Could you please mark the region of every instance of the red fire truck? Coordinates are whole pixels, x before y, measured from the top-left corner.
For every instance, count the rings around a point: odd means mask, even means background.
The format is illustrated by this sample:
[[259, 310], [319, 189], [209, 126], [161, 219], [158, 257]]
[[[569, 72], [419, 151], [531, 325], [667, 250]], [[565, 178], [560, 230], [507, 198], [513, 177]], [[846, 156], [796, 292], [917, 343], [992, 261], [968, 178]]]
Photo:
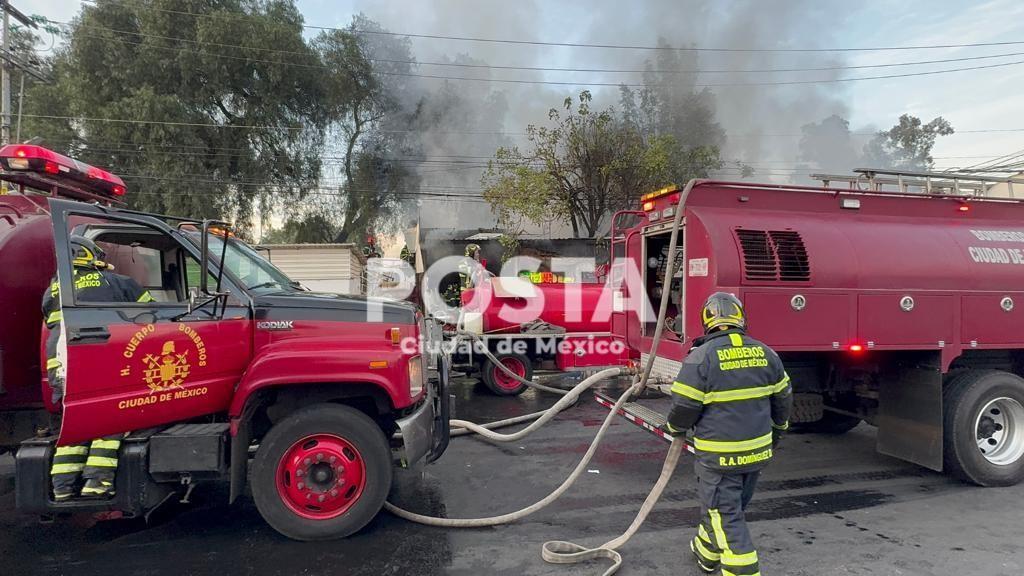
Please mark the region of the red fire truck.
[[484, 345], [504, 366], [524, 379], [532, 379], [535, 368], [544, 367], [561, 371], [585, 372], [623, 364], [635, 355], [619, 340], [613, 338], [610, 331], [611, 309], [610, 293], [605, 293], [605, 284], [593, 282], [566, 282], [550, 273], [536, 273], [532, 281], [528, 275], [512, 278], [490, 277], [461, 294], [462, 314], [459, 324], [461, 329], [478, 335], [479, 341], [467, 342], [451, 356], [455, 368], [478, 370], [485, 385], [497, 395], [518, 395], [528, 387], [509, 375], [486, 356], [475, 350], [475, 346]]
[[[739, 295], [747, 306], [750, 333], [778, 350], [792, 379], [795, 395], [793, 422], [809, 429], [838, 433], [850, 430], [862, 420], [877, 426], [877, 451], [988, 486], [1016, 484], [1024, 477], [1024, 206], [1017, 200], [695, 180], [683, 189], [671, 187], [643, 196], [641, 210], [617, 214], [613, 231], [613, 252], [626, 256], [613, 263], [612, 279], [619, 293], [611, 331], [648, 359], [656, 318], [629, 312], [629, 286], [619, 281], [630, 263], [642, 272], [642, 281], [633, 285], [657, 304], [664, 286], [673, 290], [668, 314], [680, 317], [657, 349], [653, 372], [673, 379], [693, 339], [703, 333], [697, 311], [708, 294], [721, 290]], [[676, 255], [667, 254], [674, 218], [682, 210]], [[674, 257], [678, 273], [666, 284], [664, 262]]]
[[[294, 539], [313, 540], [346, 536], [364, 526], [381, 508], [391, 485], [392, 467], [439, 457], [448, 444], [447, 370], [444, 361], [403, 350], [402, 340], [430, 332], [413, 306], [304, 291], [228, 231], [225, 223], [142, 213], [118, 208], [126, 187], [119, 177], [38, 146], [10, 145], [0, 149], [0, 179], [16, 185], [20, 192], [0, 196], [0, 326], [0, 449], [16, 450], [16, 498], [19, 509], [40, 513], [110, 511], [139, 516], [199, 482], [230, 478], [230, 500], [238, 498], [247, 482], [262, 516], [279, 532]], [[113, 500], [55, 502], [50, 491], [49, 469], [55, 446], [74, 444], [113, 434], [124, 434]], [[72, 233], [86, 236], [103, 249], [117, 273], [131, 276], [156, 299], [150, 303], [99, 303], [75, 301], [68, 238]], [[66, 368], [66, 392], [61, 407], [53, 406], [41, 359], [41, 296], [56, 274], [60, 288], [64, 341], [58, 354]], [[60, 412], [60, 425], [51, 425], [51, 415]]]

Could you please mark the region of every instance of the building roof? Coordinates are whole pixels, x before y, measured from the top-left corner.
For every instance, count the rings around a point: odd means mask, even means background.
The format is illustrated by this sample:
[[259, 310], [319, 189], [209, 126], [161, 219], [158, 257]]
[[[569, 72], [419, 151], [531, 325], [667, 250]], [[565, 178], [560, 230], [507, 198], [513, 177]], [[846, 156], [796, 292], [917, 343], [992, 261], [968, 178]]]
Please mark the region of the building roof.
[[350, 249], [356, 249], [355, 243], [295, 243], [293, 244], [258, 244], [254, 248], [263, 249], [323, 249], [327, 248]]

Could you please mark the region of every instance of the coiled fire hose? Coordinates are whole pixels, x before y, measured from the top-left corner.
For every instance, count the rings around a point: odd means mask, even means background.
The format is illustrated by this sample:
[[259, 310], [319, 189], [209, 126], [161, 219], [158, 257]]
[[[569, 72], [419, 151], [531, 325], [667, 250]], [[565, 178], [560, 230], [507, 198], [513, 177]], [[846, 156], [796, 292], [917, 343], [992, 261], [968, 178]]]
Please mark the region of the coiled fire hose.
[[[665, 319], [673, 274], [678, 236], [683, 210], [677, 208], [671, 233], [664, 281], [670, 285], [663, 288], [652, 346], [643, 370], [633, 385], [620, 396], [599, 429], [583, 457], [566, 480], [545, 498], [523, 509], [498, 516], [472, 519], [441, 518], [412, 513], [386, 501], [385, 509], [397, 516], [410, 521], [430, 526], [456, 528], [473, 528], [494, 526], [519, 520], [542, 509], [559, 498], [583, 473], [596, 451], [613, 419], [628, 399], [643, 392], [649, 378], [665, 326]], [[677, 466], [685, 441], [678, 438], [671, 444], [659, 477], [628, 529], [619, 537], [593, 548], [565, 541], [549, 541], [542, 545], [542, 558], [548, 563], [569, 564], [598, 559], [609, 559], [613, 564], [602, 575], [611, 576], [622, 566], [622, 558], [617, 549], [626, 544], [642, 524], [659, 499]], [[500, 438], [523, 437], [548, 421], [569, 404], [581, 393], [599, 380], [622, 373], [623, 369], [608, 369], [594, 375], [577, 385], [557, 403], [542, 414], [536, 422], [522, 431], [508, 435], [498, 434], [483, 426], [453, 419], [452, 423], [496, 441]], [[696, 181], [692, 179], [683, 190], [679, 204], [682, 205]], [[574, 394], [575, 398], [559, 406]], [[494, 362], [497, 366], [505, 368], [500, 362]], [[507, 370], [511, 375], [519, 377]]]

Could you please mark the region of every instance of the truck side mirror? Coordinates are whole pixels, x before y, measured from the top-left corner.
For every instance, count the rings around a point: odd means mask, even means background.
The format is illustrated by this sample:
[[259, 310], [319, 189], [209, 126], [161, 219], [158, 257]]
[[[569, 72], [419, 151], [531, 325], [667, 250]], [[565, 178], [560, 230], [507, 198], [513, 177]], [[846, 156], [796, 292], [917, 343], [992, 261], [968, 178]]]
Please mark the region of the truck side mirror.
[[[201, 263], [200, 290], [204, 295], [213, 296], [221, 293], [222, 280], [223, 276], [230, 224], [226, 222], [211, 220], [204, 220], [202, 227], [201, 240]], [[208, 273], [210, 265], [209, 256], [209, 239], [214, 230], [219, 230], [223, 232], [222, 248], [217, 273], [217, 283], [215, 291], [211, 291], [208, 285]]]
[[[226, 222], [211, 220], [203, 220], [200, 243], [200, 268], [199, 287], [189, 287], [188, 304], [188, 313], [175, 317], [176, 321], [191, 315], [195, 312], [213, 303], [212, 315], [217, 319], [222, 317], [226, 308], [228, 294], [221, 290], [230, 224]], [[211, 288], [209, 281], [210, 260], [209, 255], [210, 235], [215, 233], [215, 229], [223, 231], [222, 249], [217, 267], [216, 286]]]

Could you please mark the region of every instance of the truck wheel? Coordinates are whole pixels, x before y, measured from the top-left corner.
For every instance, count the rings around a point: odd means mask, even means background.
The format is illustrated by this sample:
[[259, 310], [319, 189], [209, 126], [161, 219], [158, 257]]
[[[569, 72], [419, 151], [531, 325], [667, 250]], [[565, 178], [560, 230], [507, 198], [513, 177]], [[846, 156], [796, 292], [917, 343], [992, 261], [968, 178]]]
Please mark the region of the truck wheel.
[[794, 431], [801, 432], [828, 434], [840, 435], [850, 431], [860, 424], [861, 419], [856, 417], [846, 415], [830, 411], [826, 409], [823, 414], [821, 419], [816, 421], [794, 424]]
[[[487, 387], [496, 394], [506, 396], [521, 394], [527, 388], [525, 384], [510, 376], [488, 359], [483, 366], [482, 379]], [[495, 355], [496, 359], [523, 379], [532, 380], [533, 368], [531, 360], [527, 356], [520, 354], [511, 353]]]
[[391, 486], [392, 475], [391, 456], [387, 441], [379, 426], [363, 413], [347, 406], [323, 404], [301, 409], [276, 424], [261, 441], [252, 469], [252, 489], [255, 502], [262, 516], [275, 530], [292, 539], [306, 541], [323, 540], [346, 537], [364, 527], [381, 509]]
[[944, 392], [944, 461], [947, 470], [962, 479], [983, 486], [1007, 486], [1019, 483], [1024, 477], [1024, 379], [1006, 372], [991, 370], [967, 370], [947, 380]]

